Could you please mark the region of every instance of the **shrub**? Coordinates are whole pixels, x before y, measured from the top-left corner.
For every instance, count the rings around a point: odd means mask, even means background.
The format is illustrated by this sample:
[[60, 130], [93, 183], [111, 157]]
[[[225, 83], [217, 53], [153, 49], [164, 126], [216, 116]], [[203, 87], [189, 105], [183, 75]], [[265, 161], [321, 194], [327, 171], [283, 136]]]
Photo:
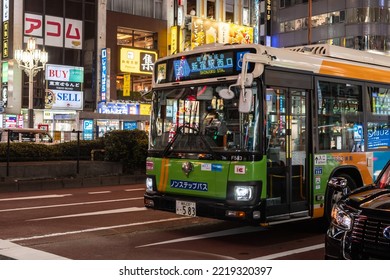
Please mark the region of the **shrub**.
[[91, 151], [95, 149], [104, 149], [104, 143], [102, 139], [99, 139], [95, 140], [80, 140], [79, 145], [78, 145], [77, 141], [73, 141], [61, 143], [54, 145], [58, 151], [59, 158], [57, 159], [62, 160], [72, 160], [77, 159], [78, 153], [78, 148], [79, 150], [79, 159], [82, 160], [89, 160], [91, 157]]
[[123, 166], [123, 173], [130, 173], [136, 169], [144, 168], [146, 163], [146, 159], [148, 144], [148, 139], [147, 135], [144, 131], [138, 130], [117, 130], [106, 133], [104, 138], [105, 156], [105, 160], [112, 161], [121, 162]]
[[[126, 131], [117, 130], [106, 133], [104, 137], [94, 140], [87, 140], [73, 141], [49, 145], [34, 143], [10, 143], [9, 148], [9, 161], [39, 161], [62, 160], [91, 160], [91, 150], [104, 150], [104, 160], [122, 163], [123, 168], [122, 172], [126, 173], [130, 173], [137, 169], [142, 169], [145, 167], [148, 144], [148, 138], [146, 133], [140, 130]], [[7, 143], [0, 143], [0, 161], [7, 161], [7, 154], [8, 148]]]

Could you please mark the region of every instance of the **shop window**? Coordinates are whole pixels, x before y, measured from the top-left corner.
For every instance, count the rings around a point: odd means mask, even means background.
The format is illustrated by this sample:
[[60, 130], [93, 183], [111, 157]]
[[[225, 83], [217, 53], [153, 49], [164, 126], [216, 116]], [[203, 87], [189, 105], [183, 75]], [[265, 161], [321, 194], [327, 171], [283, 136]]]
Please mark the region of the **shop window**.
[[93, 4], [87, 4], [86, 2], [85, 7], [85, 18], [86, 20], [90, 20], [95, 21], [96, 19], [96, 11], [95, 7], [97, 7]]
[[374, 115], [381, 115], [390, 116], [390, 88], [370, 87], [368, 89], [370, 104], [371, 113]]
[[117, 31], [117, 45], [132, 47], [150, 49], [157, 49], [157, 33], [154, 33], [145, 31], [129, 29], [127, 28], [119, 27]]
[[360, 85], [345, 83], [341, 83], [326, 81], [317, 81], [318, 105], [318, 141], [320, 150], [362, 151], [364, 147], [363, 140], [363, 136], [362, 89]]
[[58, 0], [56, 1], [46, 1], [45, 4], [46, 14], [49, 15], [53, 16], [64, 17], [64, 8], [63, 10], [64, 4], [64, 0]]
[[77, 66], [81, 66], [81, 50], [67, 49], [65, 49], [65, 55], [64, 64], [66, 65]]
[[215, 1], [207, 1], [207, 17], [210, 18], [215, 18]]
[[66, 0], [65, 7], [66, 7], [65, 16], [67, 18], [81, 20], [83, 19], [82, 13], [83, 9], [82, 3], [80, 2], [76, 2], [73, 0]]
[[49, 59], [50, 64], [63, 64], [63, 53], [62, 48], [54, 47], [50, 46], [46, 46], [45, 49], [48, 53]]
[[353, 36], [355, 37], [350, 37], [346, 38], [346, 47], [349, 48], [360, 50], [365, 50], [365, 38], [362, 36]]
[[225, 20], [227, 21], [234, 22], [234, 0], [226, 0], [225, 5]]
[[95, 39], [96, 37], [96, 26], [95, 22], [84, 22], [84, 36], [85, 40], [91, 39]]
[[33, 12], [41, 14], [43, 14], [43, 0], [25, 0], [24, 2], [24, 6], [25, 12]]

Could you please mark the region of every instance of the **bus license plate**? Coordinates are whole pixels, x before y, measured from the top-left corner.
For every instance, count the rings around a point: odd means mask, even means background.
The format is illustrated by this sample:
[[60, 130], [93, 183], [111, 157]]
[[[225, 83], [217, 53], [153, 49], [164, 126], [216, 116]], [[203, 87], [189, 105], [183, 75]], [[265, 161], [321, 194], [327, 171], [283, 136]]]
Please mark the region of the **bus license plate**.
[[181, 215], [193, 217], [196, 217], [196, 204], [195, 202], [183, 201], [177, 200], [176, 203], [176, 214]]

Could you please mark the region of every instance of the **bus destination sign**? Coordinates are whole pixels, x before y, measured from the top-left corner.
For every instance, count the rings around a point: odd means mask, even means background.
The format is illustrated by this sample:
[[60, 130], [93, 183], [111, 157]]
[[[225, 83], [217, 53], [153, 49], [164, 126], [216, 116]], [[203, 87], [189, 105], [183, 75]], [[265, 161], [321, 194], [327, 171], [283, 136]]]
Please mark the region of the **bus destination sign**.
[[[204, 52], [196, 54], [183, 55], [183, 56], [159, 62], [155, 68], [158, 73], [156, 73], [157, 83], [162, 84], [162, 83], [193, 80], [217, 77], [236, 75], [241, 72], [243, 57], [245, 53], [255, 52], [255, 49], [239, 49], [235, 50], [227, 50], [211, 52]], [[163, 75], [158, 71], [164, 71]]]

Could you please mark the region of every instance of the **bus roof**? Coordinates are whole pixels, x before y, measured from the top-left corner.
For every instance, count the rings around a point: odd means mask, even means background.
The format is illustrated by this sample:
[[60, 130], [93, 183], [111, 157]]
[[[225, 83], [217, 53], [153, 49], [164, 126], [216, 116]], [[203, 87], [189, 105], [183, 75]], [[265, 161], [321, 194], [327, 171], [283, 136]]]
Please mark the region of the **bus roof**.
[[390, 57], [382, 54], [373, 53], [368, 51], [364, 51], [347, 48], [333, 45], [325, 44], [318, 44], [316, 45], [311, 45], [292, 47], [287, 49], [297, 52], [306, 53], [339, 59], [347, 60], [366, 63], [375, 65], [379, 65], [387, 67], [390, 67]]

